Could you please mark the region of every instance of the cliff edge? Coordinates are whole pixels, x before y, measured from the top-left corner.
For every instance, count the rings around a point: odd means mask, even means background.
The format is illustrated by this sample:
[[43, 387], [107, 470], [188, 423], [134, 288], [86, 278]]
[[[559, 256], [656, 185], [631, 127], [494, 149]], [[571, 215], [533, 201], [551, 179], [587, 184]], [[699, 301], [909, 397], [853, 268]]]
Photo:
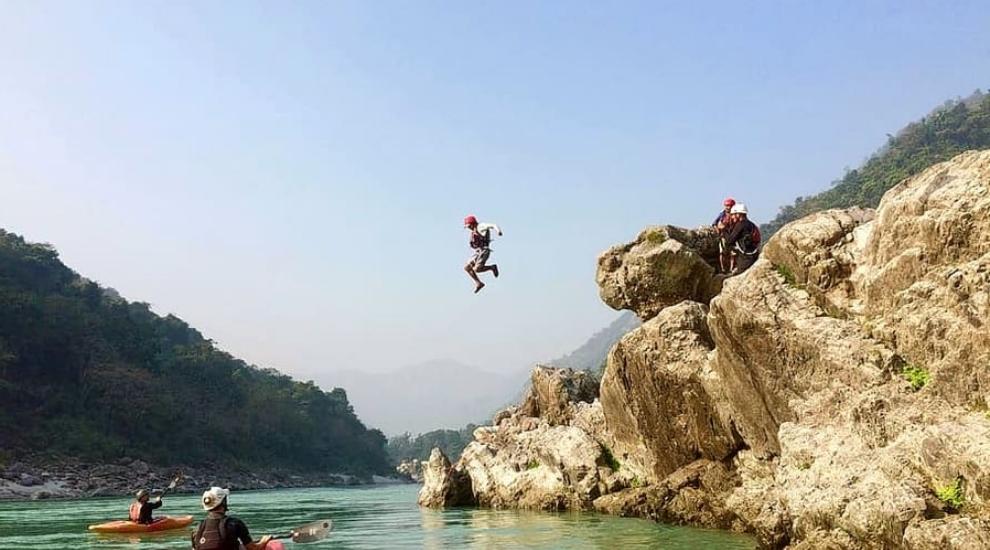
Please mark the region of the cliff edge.
[[990, 548], [990, 266], [990, 151], [971, 151], [932, 167], [888, 190], [876, 211], [857, 209], [823, 211], [786, 225], [767, 242], [761, 259], [744, 274], [728, 279], [715, 275], [711, 233], [665, 226], [646, 229], [634, 242], [609, 249], [599, 260], [598, 279], [602, 299], [613, 308], [634, 310], [644, 323], [612, 348], [600, 384], [590, 384], [585, 373], [539, 367], [533, 371], [533, 389], [522, 405], [497, 414], [491, 426], [480, 428], [456, 465], [437, 455], [429, 464], [420, 503], [433, 506], [468, 504], [546, 509], [585, 509], [753, 533], [766, 548]]

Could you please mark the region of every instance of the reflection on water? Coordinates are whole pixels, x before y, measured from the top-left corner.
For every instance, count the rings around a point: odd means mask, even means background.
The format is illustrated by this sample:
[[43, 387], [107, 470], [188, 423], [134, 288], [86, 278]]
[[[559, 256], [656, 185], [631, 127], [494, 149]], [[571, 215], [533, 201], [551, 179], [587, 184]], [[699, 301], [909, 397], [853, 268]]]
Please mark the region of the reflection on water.
[[[416, 504], [417, 486], [404, 485], [372, 488], [334, 488], [235, 493], [231, 497], [232, 513], [244, 519], [255, 537], [272, 532], [283, 532], [310, 521], [326, 518], [334, 519], [334, 532], [328, 540], [298, 547], [302, 549], [368, 549], [423, 548], [430, 550], [453, 548], [490, 549], [595, 549], [658, 548], [674, 550], [687, 549], [751, 549], [756, 546], [750, 538], [722, 532], [660, 525], [649, 521], [579, 513], [552, 514], [535, 512], [459, 509], [438, 511], [419, 508]], [[188, 548], [192, 528], [138, 537], [98, 535], [87, 532], [87, 525], [125, 516], [128, 499], [110, 498], [67, 501], [0, 503], [0, 549], [30, 549], [63, 550], [81, 548], [142, 550]], [[172, 515], [194, 514], [199, 518], [198, 498], [189, 494], [167, 498], [162, 511]]]

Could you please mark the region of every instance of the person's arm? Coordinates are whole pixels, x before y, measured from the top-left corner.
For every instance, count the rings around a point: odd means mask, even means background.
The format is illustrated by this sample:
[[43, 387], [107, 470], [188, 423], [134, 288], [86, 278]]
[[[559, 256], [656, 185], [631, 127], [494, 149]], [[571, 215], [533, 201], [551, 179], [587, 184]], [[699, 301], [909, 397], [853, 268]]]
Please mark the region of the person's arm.
[[267, 546], [268, 542], [270, 542], [272, 537], [271, 535], [266, 535], [256, 542], [249, 543], [244, 545], [247, 550], [265, 550]]
[[264, 550], [271, 539], [271, 535], [263, 536], [258, 542], [253, 540], [246, 525], [240, 520], [236, 518], [230, 518], [227, 525], [228, 529], [233, 528], [236, 537], [244, 546], [248, 550]]
[[493, 223], [483, 223], [478, 225], [478, 230], [482, 232], [491, 229], [495, 230], [498, 235], [500, 236], [503, 234], [502, 231], [498, 225]]
[[712, 227], [718, 227], [723, 221], [723, 217], [724, 219], [725, 215], [724, 211], [720, 211], [720, 212], [712, 224]]
[[163, 504], [162, 498], [158, 497], [157, 499], [153, 501], [149, 501], [148, 505], [150, 506], [150, 509], [154, 510], [160, 508]]

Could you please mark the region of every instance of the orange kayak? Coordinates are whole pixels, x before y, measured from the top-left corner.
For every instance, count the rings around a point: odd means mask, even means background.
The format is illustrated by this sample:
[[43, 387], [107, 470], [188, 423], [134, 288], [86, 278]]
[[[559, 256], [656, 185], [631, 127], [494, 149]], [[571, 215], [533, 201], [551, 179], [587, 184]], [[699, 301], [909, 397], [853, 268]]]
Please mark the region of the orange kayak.
[[114, 521], [89, 526], [88, 530], [100, 533], [143, 533], [164, 531], [183, 528], [189, 526], [193, 521], [193, 516], [190, 515], [186, 516], [172, 517], [166, 516], [156, 519], [153, 523], [147, 524], [142, 524], [126, 520]]

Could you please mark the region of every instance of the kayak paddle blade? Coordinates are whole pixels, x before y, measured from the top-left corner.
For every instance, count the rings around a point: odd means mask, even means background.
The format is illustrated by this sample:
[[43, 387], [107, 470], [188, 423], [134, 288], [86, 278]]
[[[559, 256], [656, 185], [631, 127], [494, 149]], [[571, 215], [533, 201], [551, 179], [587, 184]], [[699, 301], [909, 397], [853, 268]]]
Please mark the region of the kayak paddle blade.
[[294, 543], [305, 543], [314, 542], [325, 539], [329, 534], [332, 529], [332, 521], [328, 519], [318, 521], [299, 527], [293, 531], [291, 539]]

